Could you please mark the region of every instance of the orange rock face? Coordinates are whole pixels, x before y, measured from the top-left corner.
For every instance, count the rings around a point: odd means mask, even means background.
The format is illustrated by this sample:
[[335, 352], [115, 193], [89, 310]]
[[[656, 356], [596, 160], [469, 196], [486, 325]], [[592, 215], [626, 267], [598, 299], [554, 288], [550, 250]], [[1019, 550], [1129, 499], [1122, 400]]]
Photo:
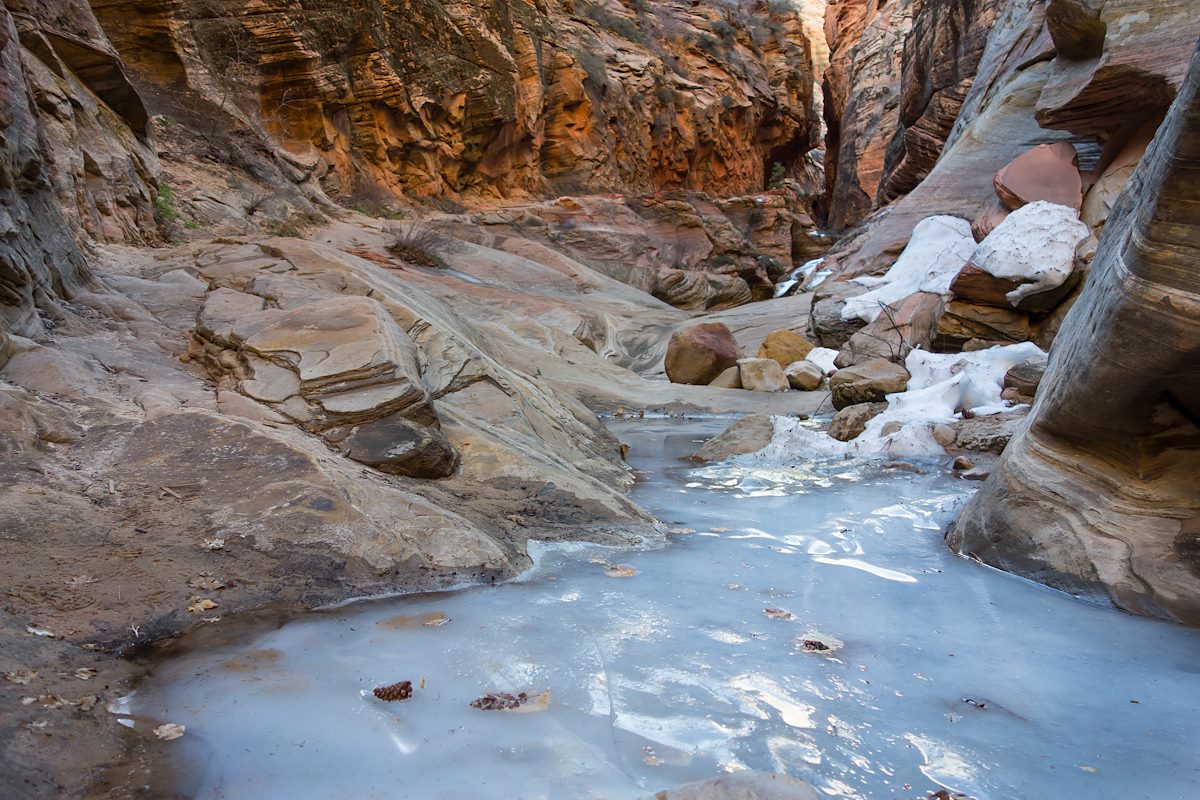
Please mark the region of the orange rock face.
[[286, 3], [272, 0], [248, 6], [228, 0], [207, 0], [202, 4], [96, 0], [97, 12], [152, 106], [221, 129], [264, 127], [301, 169], [313, 171], [329, 193], [370, 198], [397, 192], [420, 196], [508, 197], [589, 190], [639, 192], [673, 186], [729, 194], [762, 190], [774, 162], [792, 163], [813, 144], [811, 56], [798, 13], [777, 4], [701, 4], [678, 0], [629, 4], [608, 0], [413, 0]]

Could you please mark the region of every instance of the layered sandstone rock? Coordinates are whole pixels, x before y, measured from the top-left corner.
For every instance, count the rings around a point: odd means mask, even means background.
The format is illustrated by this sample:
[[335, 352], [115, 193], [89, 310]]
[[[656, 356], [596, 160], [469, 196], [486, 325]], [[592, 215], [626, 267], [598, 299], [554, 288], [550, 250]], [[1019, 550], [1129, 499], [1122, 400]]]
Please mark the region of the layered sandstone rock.
[[1200, 165], [1200, 57], [1199, 53], [1167, 119], [1106, 224], [1087, 285], [1057, 339], [1028, 427], [1014, 438], [998, 466], [947, 537], [952, 548], [1070, 592], [1104, 597], [1129, 610], [1200, 624], [1200, 501], [1195, 480], [1200, 471], [1200, 323], [1200, 275], [1194, 266], [1200, 255], [1200, 212], [1194, 200]]
[[774, 2], [746, 6], [666, 0], [634, 5], [608, 0], [355, 2], [272, 3], [256, 8], [225, 0], [194, 0], [182, 3], [101, 0], [94, 4], [107, 31], [129, 64], [152, 107], [195, 122], [215, 134], [240, 127], [265, 129], [331, 193], [378, 200], [395, 191], [414, 195], [506, 197], [536, 192], [593, 190], [652, 191], [662, 187], [700, 188], [725, 194], [761, 190], [774, 162], [792, 164], [810, 148], [818, 126], [811, 117], [813, 76], [810, 51], [796, 10]]

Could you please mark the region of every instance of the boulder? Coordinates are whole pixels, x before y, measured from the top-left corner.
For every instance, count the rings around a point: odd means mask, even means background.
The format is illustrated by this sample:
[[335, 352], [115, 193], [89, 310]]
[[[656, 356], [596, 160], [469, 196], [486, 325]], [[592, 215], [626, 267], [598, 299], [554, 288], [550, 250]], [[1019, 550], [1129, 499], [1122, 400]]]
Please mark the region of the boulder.
[[1078, 168], [1078, 155], [1073, 145], [1068, 142], [1056, 142], [1051, 144], [1041, 144], [1023, 153], [997, 172], [994, 179], [994, 187], [997, 195], [1008, 209], [1015, 210], [1035, 201], [1045, 201], [1072, 208], [1078, 213], [1082, 203], [1082, 181]]
[[720, 461], [734, 456], [747, 454], [759, 451], [770, 443], [774, 435], [774, 425], [771, 417], [766, 414], [755, 414], [740, 419], [720, 434], [706, 442], [691, 456], [692, 460], [703, 462]]
[[815, 346], [802, 336], [790, 330], [784, 329], [779, 329], [768, 334], [759, 348], [756, 357], [771, 359], [777, 362], [781, 367], [785, 367], [797, 361], [804, 359]]
[[737, 363], [739, 369], [742, 388], [754, 391], [769, 392], [776, 392], [787, 391], [790, 387], [789, 381], [785, 375], [782, 367], [774, 359], [756, 358], [739, 359]]
[[459, 454], [440, 430], [410, 422], [396, 415], [354, 427], [338, 445], [348, 458], [375, 468], [382, 472], [414, 478], [443, 478], [452, 475], [459, 462]]
[[1026, 419], [1026, 412], [1022, 411], [973, 417], [956, 421], [951, 425], [955, 430], [954, 445], [957, 449], [1001, 454]]
[[792, 363], [785, 368], [784, 373], [790, 385], [794, 389], [804, 391], [813, 391], [818, 389], [823, 382], [825, 373], [818, 364], [805, 360], [801, 360]]
[[914, 348], [930, 349], [935, 339], [939, 319], [942, 315], [945, 302], [941, 294], [929, 292], [917, 292], [887, 307], [875, 320], [853, 335], [838, 354], [834, 365], [840, 368], [875, 358], [903, 358]]
[[1083, 60], [1094, 58], [1102, 54], [1108, 26], [1101, 18], [1098, 8], [1103, 3], [1086, 0], [1050, 0], [1046, 8], [1046, 18], [1047, 28], [1055, 47], [1057, 56], [1068, 59]]
[[735, 365], [724, 370], [715, 378], [708, 385], [715, 388], [742, 389], [739, 366]]
[[1048, 312], [1072, 290], [1077, 245], [1091, 233], [1078, 218], [1075, 210], [1066, 206], [1038, 201], [1022, 207], [1011, 214], [972, 252], [968, 261], [949, 284], [955, 297], [971, 303], [1035, 312]]
[[1009, 369], [1004, 378], [1003, 385], [1006, 389], [1015, 389], [1022, 397], [1034, 398], [1047, 368], [1047, 358], [1040, 358], [1026, 361]]
[[820, 800], [821, 796], [810, 784], [790, 776], [754, 771], [743, 771], [686, 784], [676, 788], [660, 791], [646, 800]]
[[723, 371], [737, 364], [740, 354], [736, 342], [727, 326], [721, 323], [703, 323], [673, 333], [667, 349], [664, 365], [669, 380], [675, 383], [707, 385]]
[[910, 375], [904, 367], [885, 359], [877, 358], [839, 370], [829, 381], [834, 408], [839, 410], [855, 404], [880, 402], [885, 400], [887, 394], [905, 391]]
[[864, 430], [869, 421], [887, 409], [888, 404], [884, 402], [864, 403], [848, 406], [836, 412], [830, 422], [828, 433], [831, 437], [840, 441], [849, 441], [858, 437]]
[[977, 214], [971, 225], [972, 236], [976, 242], [981, 242], [1011, 213], [1009, 208], [1001, 201], [997, 197], [982, 211]]
[[1022, 311], [985, 305], [978, 305], [957, 300], [946, 304], [937, 324], [936, 341], [940, 349], [960, 349], [968, 340], [979, 339], [1001, 343], [1013, 343], [1027, 341], [1030, 337], [1030, 324], [1028, 314]]

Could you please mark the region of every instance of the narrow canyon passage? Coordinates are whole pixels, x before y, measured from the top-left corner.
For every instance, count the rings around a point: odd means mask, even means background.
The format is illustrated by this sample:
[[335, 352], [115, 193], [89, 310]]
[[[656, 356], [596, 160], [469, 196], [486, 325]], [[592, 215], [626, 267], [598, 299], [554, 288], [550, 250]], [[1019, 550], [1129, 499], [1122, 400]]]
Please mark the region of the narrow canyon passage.
[[[946, 789], [986, 800], [1045, 797], [1127, 800], [1195, 797], [1200, 792], [1195, 719], [1200, 710], [1200, 644], [1190, 630], [1092, 605], [951, 554], [940, 536], [977, 484], [951, 477], [936, 463], [921, 463], [919, 473], [857, 458], [800, 459], [785, 468], [736, 459], [705, 467], [684, 459], [726, 422], [649, 419], [611, 423], [639, 476], [631, 497], [671, 527], [667, 539], [629, 550], [580, 543], [540, 546], [533, 570], [505, 585], [346, 605], [296, 619], [275, 630], [239, 636], [234, 622], [212, 641], [164, 664], [115, 710], [136, 730], [181, 723], [188, 732], [155, 771], [156, 791], [192, 797], [321, 798], [402, 796], [429, 798], [633, 798], [724, 771], [761, 770], [801, 777], [830, 797], [908, 798]], [[468, 704], [487, 692], [546, 692], [516, 713], [478, 710]], [[370, 690], [405, 678], [414, 682], [411, 699], [383, 703]]]

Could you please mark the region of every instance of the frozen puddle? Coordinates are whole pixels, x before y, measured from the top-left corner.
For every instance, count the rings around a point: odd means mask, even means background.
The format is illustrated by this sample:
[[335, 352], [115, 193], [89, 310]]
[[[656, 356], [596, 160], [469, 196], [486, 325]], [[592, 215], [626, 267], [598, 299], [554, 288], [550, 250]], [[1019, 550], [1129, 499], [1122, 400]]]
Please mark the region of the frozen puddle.
[[[1200, 796], [1200, 632], [1087, 605], [957, 557], [944, 548], [940, 533], [974, 486], [933, 471], [919, 476], [848, 460], [778, 470], [744, 465], [694, 467], [678, 460], [724, 424], [642, 421], [614, 426], [645, 478], [634, 496], [678, 532], [667, 548], [630, 552], [581, 545], [545, 550], [531, 575], [503, 586], [353, 605], [305, 617], [251, 641], [171, 660], [140, 688], [132, 705], [139, 729], [169, 722], [186, 725], [186, 735], [164, 746], [177, 760], [172, 791], [204, 798], [634, 798], [725, 770], [754, 769], [783, 772], [809, 780], [831, 797], [922, 798], [943, 787], [990, 800], [1061, 798], [1183, 800]], [[553, 691], [548, 710], [523, 714], [475, 710], [468, 703], [485, 692]], [[413, 699], [384, 704], [370, 690], [403, 679], [417, 686]]]

